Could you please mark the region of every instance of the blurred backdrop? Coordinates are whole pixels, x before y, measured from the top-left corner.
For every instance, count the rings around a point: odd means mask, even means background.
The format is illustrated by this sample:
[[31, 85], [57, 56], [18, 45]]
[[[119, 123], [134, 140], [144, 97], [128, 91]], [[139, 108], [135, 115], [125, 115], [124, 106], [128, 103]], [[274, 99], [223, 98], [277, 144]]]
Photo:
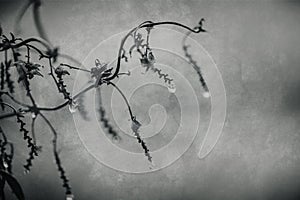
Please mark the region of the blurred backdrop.
[[[61, 156], [72, 185], [76, 199], [117, 199], [121, 200], [148, 199], [182, 199], [186, 200], [239, 199], [273, 199], [300, 199], [300, 66], [300, 1], [202, 1], [198, 0], [192, 1], [175, 0], [157, 1], [124, 0], [74, 1], [51, 0], [43, 2], [41, 16], [49, 37], [53, 44], [59, 46], [61, 51], [82, 61], [97, 44], [114, 34], [127, 30], [146, 20], [158, 21], [167, 20], [177, 21], [193, 27], [202, 16], [206, 19], [205, 28], [209, 31], [207, 36], [194, 35], [193, 38], [205, 47], [216, 63], [224, 81], [227, 97], [227, 115], [222, 135], [217, 145], [211, 154], [203, 160], [196, 158], [203, 137], [198, 136], [185, 154], [173, 164], [159, 171], [143, 174], [133, 174], [121, 172], [110, 168], [98, 162], [85, 148], [77, 134], [72, 116], [66, 108], [61, 112], [46, 115], [60, 131]], [[53, 160], [50, 141], [52, 136], [42, 123], [38, 126], [38, 138], [43, 147], [43, 152], [35, 161], [30, 175], [24, 175], [22, 167], [28, 153], [13, 119], [0, 121], [2, 127], [9, 133], [9, 139], [18, 144], [14, 165], [15, 173], [23, 186], [27, 199], [33, 200], [48, 199], [64, 199], [64, 193]], [[5, 32], [13, 31], [13, 24], [18, 11], [25, 2], [13, 0], [0, 0], [0, 22]], [[36, 35], [31, 12], [27, 12], [21, 24], [23, 38]], [[36, 94], [40, 94], [40, 101], [47, 101], [51, 93], [46, 86], [42, 90], [36, 89]], [[54, 106], [58, 102], [52, 102]]]

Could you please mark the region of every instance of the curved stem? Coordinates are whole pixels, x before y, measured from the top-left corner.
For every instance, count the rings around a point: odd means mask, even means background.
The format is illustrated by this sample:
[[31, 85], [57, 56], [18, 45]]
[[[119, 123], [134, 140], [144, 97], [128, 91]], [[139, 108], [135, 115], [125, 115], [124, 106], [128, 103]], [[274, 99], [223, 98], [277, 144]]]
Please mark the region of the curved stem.
[[3, 95], [7, 95], [10, 99], [19, 105], [23, 106], [24, 107], [28, 107], [29, 109], [30, 105], [26, 104], [25, 104], [17, 100], [11, 95], [7, 92], [3, 92]]
[[[53, 111], [58, 110], [66, 106], [71, 102], [67, 101], [57, 106], [51, 108], [45, 107], [38, 107], [39, 110], [44, 111]], [[89, 86], [88, 87], [81, 91], [72, 98], [72, 99], [76, 99], [77, 98], [81, 95], [90, 90], [94, 88], [96, 86], [93, 84]]]
[[62, 63], [59, 65], [64, 66], [65, 66], [71, 69], [73, 69], [82, 71], [91, 73], [91, 71], [86, 69], [81, 68], [72, 66], [67, 64]]
[[157, 26], [162, 25], [171, 25], [178, 26], [182, 28], [186, 29], [194, 33], [198, 33], [203, 32], [203, 30], [199, 28], [197, 29], [193, 29], [189, 27], [184, 25], [177, 22], [168, 21], [164, 22], [158, 22], [154, 23], [149, 21], [145, 22], [144, 22], [140, 25], [134, 28], [122, 39], [119, 50], [118, 55], [118, 59], [116, 69], [113, 75], [104, 79], [107, 81], [109, 81], [115, 78], [118, 74], [120, 69], [122, 54], [123, 47], [126, 41], [131, 34], [139, 29], [144, 28]]
[[120, 93], [124, 100], [128, 108], [128, 110], [132, 121], [134, 118], [134, 116], [133, 116], [131, 108], [129, 103], [123, 92], [121, 91], [119, 87], [117, 87], [114, 83], [110, 82], [107, 82], [108, 85], [112, 85], [115, 89], [118, 89], [116, 90]]
[[77, 60], [71, 56], [70, 56], [66, 54], [58, 53], [58, 57], [59, 55], [60, 57], [65, 58], [73, 62], [79, 66], [83, 66], [82, 63]]
[[47, 107], [39, 107], [38, 109], [42, 111], [55, 111], [60, 109], [68, 105], [69, 103], [69, 101], [67, 101], [59, 105], [54, 107], [49, 107], [51, 108]]
[[[83, 66], [82, 63], [81, 63], [77, 60], [71, 56], [70, 56], [66, 54], [58, 53], [58, 57], [64, 58], [69, 60], [78, 65], [79, 66]], [[35, 46], [30, 44], [26, 44], [25, 46], [27, 45], [29, 47], [35, 50], [35, 51], [32, 52], [38, 53], [41, 57], [42, 58], [49, 58], [49, 56], [44, 53]], [[25, 49], [19, 49], [21, 51]]]
[[0, 119], [5, 119], [6, 118], [13, 117], [19, 114], [23, 114], [21, 113], [23, 112], [26, 113], [30, 112], [30, 109], [26, 109], [28, 110], [22, 110], [22, 112], [16, 112], [4, 114], [5, 115], [0, 115]]
[[7, 103], [3, 102], [0, 102], [0, 104], [2, 104], [6, 106], [11, 108], [14, 112], [14, 113], [18, 113], [16, 109], [11, 105]]
[[95, 88], [95, 85], [93, 84], [89, 86], [88, 87], [81, 91], [77, 94], [74, 96], [73, 95], [73, 99], [75, 99], [81, 95], [94, 88]]
[[49, 56], [45, 54], [40, 50], [36, 47], [32, 45], [28, 44], [25, 45], [35, 50], [40, 56], [40, 58], [49, 58]]
[[41, 116], [44, 120], [51, 130], [53, 134], [52, 145], [53, 143], [53, 152], [55, 160], [55, 164], [57, 165], [58, 170], [60, 174], [60, 177], [63, 182], [63, 187], [65, 188], [66, 192], [66, 194], [72, 194], [70, 184], [69, 186], [69, 181], [65, 174], [65, 172], [62, 166], [57, 149], [57, 141], [58, 135], [56, 131], [48, 119], [41, 113], [40, 114]]
[[185, 56], [188, 60], [192, 66], [193, 68], [196, 72], [198, 74], [199, 80], [205, 92], [209, 92], [208, 86], [207, 86], [206, 82], [203, 77], [200, 66], [197, 63], [193, 58], [191, 54], [189, 53], [188, 48], [189, 47], [186, 43], [186, 41], [188, 37], [192, 32], [190, 31], [186, 33], [186, 34], [182, 40], [182, 48], [185, 54]]
[[44, 46], [47, 50], [51, 50], [50, 46], [45, 42], [42, 40], [35, 38], [31, 37], [33, 38], [29, 38], [20, 42], [16, 44], [13, 44], [7, 45], [3, 47], [2, 46], [2, 50], [1, 48], [0, 51], [4, 51], [12, 48], [18, 48], [24, 46], [29, 43], [32, 42], [36, 42]]

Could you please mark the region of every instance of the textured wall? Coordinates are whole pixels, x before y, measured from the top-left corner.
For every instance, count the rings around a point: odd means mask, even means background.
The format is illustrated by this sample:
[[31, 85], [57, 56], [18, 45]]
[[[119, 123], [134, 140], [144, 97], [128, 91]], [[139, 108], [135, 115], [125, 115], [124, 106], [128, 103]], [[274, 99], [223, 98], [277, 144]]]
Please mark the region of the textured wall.
[[[91, 156], [81, 143], [75, 129], [73, 120], [66, 108], [63, 113], [48, 116], [60, 130], [61, 136], [63, 163], [67, 170], [77, 199], [213, 199], [300, 199], [300, 124], [300, 78], [299, 58], [300, 52], [300, 3], [296, 1], [180, 1], [173, 0], [163, 1], [118, 1], [114, 0], [98, 1], [50, 1], [44, 2], [42, 16], [50, 38], [56, 44], [60, 46], [61, 50], [79, 59], [83, 60], [92, 47], [111, 35], [128, 29], [145, 20], [171, 20], [193, 25], [202, 17], [206, 18], [205, 24], [211, 39], [202, 41], [200, 36], [193, 37], [209, 51], [218, 66], [223, 78], [227, 94], [227, 117], [222, 136], [214, 151], [205, 160], [199, 160], [196, 155], [199, 150], [199, 144], [203, 138], [197, 137], [190, 149], [178, 160], [170, 166], [157, 172], [137, 175], [119, 172], [102, 165]], [[39, 139], [44, 146], [44, 150], [39, 159], [35, 161], [31, 175], [23, 175], [21, 169], [17, 169], [15, 173], [19, 178], [29, 199], [62, 199], [63, 194], [55, 167], [52, 162], [50, 141], [51, 136], [41, 123]], [[5, 30], [12, 30], [13, 17], [20, 6], [21, 1], [2, 1], [0, 3], [0, 21]], [[14, 167], [19, 168], [26, 157], [24, 142], [18, 138], [17, 127], [14, 126], [13, 119], [1, 121], [6, 130], [11, 132], [10, 138], [16, 140], [20, 145]], [[24, 30], [23, 35], [28, 36], [36, 34], [32, 25], [31, 15], [27, 13], [22, 24]], [[46, 101], [48, 93], [46, 89], [40, 98]]]

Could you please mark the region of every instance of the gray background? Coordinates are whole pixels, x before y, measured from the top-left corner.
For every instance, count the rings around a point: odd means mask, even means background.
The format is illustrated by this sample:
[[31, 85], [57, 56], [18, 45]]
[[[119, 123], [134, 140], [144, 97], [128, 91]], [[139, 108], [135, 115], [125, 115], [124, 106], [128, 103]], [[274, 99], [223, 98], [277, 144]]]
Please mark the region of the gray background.
[[[61, 154], [64, 165], [71, 180], [76, 199], [226, 199], [300, 199], [300, 172], [299, 168], [300, 154], [300, 134], [299, 130], [300, 102], [299, 58], [300, 54], [300, 1], [294, 1], [137, 1], [48, 1], [43, 4], [42, 17], [51, 40], [55, 44], [60, 46], [62, 51], [82, 61], [91, 48], [111, 35], [128, 29], [145, 20], [159, 21], [164, 20], [178, 21], [193, 26], [201, 16], [206, 19], [205, 28], [210, 31], [211, 41], [203, 44], [217, 64], [223, 78], [227, 94], [228, 105], [227, 117], [223, 133], [218, 144], [210, 156], [200, 161], [196, 156], [201, 138], [197, 138], [189, 150], [174, 164], [158, 172], [136, 175], [119, 172], [100, 164], [87, 152], [78, 138], [71, 115], [66, 112], [48, 115], [62, 134], [60, 140], [64, 145]], [[19, 136], [13, 118], [0, 122], [10, 134], [10, 139], [16, 141], [19, 145], [15, 163], [16, 174], [23, 186], [28, 199], [63, 199], [64, 197], [55, 167], [52, 162], [51, 147], [49, 143], [51, 136], [47, 130], [40, 125], [39, 139], [44, 146], [44, 151], [35, 162], [31, 174], [24, 176], [20, 168], [27, 155], [24, 142]], [[0, 3], [0, 20], [5, 31], [12, 31], [12, 23], [22, 1], [2, 1]], [[24, 36], [36, 35], [29, 11], [25, 16], [22, 26]], [[197, 40], [201, 41], [201, 37], [196, 36]]]

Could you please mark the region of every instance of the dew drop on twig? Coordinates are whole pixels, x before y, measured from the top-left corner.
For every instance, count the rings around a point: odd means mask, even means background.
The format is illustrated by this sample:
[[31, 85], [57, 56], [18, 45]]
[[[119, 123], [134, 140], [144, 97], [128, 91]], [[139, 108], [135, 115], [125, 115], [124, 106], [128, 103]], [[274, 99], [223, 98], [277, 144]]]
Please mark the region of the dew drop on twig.
[[75, 113], [77, 111], [78, 105], [76, 101], [72, 101], [69, 105], [69, 110], [71, 113]]
[[210, 93], [208, 92], [204, 92], [203, 95], [203, 97], [208, 98], [210, 97]]
[[74, 200], [74, 195], [72, 194], [67, 194], [66, 196], [66, 200]]
[[3, 161], [3, 165], [6, 170], [8, 167], [9, 167], [7, 162]]
[[175, 93], [176, 91], [176, 87], [175, 83], [170, 83], [172, 84], [168, 84], [167, 87], [169, 92], [171, 93]]
[[34, 119], [36, 118], [36, 114], [33, 112], [31, 115], [33, 120]]

